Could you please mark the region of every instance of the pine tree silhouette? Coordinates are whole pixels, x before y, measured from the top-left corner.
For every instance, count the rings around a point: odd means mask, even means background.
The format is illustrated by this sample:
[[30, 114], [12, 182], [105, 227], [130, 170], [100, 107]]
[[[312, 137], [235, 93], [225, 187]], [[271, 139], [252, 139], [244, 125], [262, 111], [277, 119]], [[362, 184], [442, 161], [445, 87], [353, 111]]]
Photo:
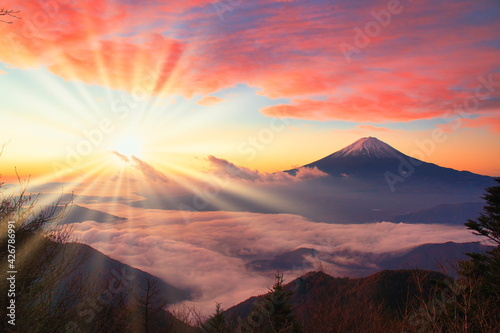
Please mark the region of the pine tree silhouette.
[[221, 308], [221, 303], [216, 302], [216, 309], [214, 314], [210, 316], [206, 323], [201, 325], [204, 332], [211, 333], [228, 333], [232, 331], [224, 316], [224, 312]]

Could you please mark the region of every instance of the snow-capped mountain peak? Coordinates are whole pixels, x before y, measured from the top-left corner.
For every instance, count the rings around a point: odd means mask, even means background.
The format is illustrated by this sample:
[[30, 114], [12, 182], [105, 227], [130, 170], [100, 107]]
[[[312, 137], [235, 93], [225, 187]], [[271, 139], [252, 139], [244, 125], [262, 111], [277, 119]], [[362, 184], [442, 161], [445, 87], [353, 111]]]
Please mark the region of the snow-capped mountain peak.
[[330, 156], [332, 158], [360, 157], [367, 157], [380, 159], [391, 158], [397, 158], [405, 154], [403, 154], [389, 145], [381, 141], [374, 137], [367, 137], [359, 139], [350, 145], [338, 151]]
[[[362, 179], [367, 188], [374, 186], [386, 186], [395, 181], [401, 186], [408, 188], [423, 186], [434, 187], [438, 182], [443, 186], [453, 187], [459, 184], [477, 184], [472, 186], [485, 186], [492, 183], [493, 178], [441, 167], [431, 163], [415, 159], [397, 150], [374, 137], [364, 137], [338, 151], [321, 159], [308, 164], [303, 167], [315, 168], [329, 174], [337, 180], [341, 179], [347, 184], [354, 185], [358, 181]], [[285, 171], [295, 175], [298, 169]], [[392, 181], [387, 177], [393, 177]], [[327, 180], [322, 178], [322, 182]]]

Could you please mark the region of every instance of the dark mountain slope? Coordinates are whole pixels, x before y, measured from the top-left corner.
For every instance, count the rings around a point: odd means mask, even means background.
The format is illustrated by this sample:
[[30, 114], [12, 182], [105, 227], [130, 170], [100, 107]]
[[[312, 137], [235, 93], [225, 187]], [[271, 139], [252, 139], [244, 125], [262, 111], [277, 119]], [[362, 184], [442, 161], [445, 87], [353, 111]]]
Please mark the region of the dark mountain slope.
[[56, 244], [57, 255], [54, 260], [55, 267], [60, 267], [64, 277], [51, 287], [51, 294], [62, 301], [69, 311], [75, 313], [71, 321], [65, 323], [66, 331], [77, 332], [115, 332], [119, 331], [134, 332], [143, 332], [146, 321], [145, 312], [147, 307], [148, 317], [147, 322], [153, 332], [168, 332], [172, 331], [195, 332], [195, 329], [184, 323], [163, 308], [191, 298], [190, 292], [174, 287], [161, 279], [148, 273], [115, 260], [84, 244], [76, 243]]
[[[337, 320], [336, 315], [347, 309], [350, 313], [344, 313], [343, 316], [358, 316], [360, 312], [368, 312], [368, 307], [380, 313], [387, 314], [394, 318], [401, 318], [409, 306], [417, 301], [417, 287], [414, 280], [418, 277], [422, 278], [423, 293], [425, 298], [436, 281], [445, 281], [446, 276], [438, 272], [418, 270], [395, 270], [393, 271], [383, 271], [364, 278], [351, 279], [347, 278], [336, 278], [321, 272], [311, 272], [294, 280], [286, 285], [285, 289], [293, 292], [290, 301], [301, 323], [306, 324], [311, 317], [317, 315], [319, 311], [326, 310], [325, 315]], [[264, 297], [256, 296], [226, 310], [226, 318], [232, 322], [236, 321], [238, 317], [245, 318], [250, 312], [255, 303]]]
[[146, 280], [149, 279], [157, 284], [160, 295], [166, 299], [169, 304], [173, 304], [190, 299], [190, 292], [186, 290], [181, 290], [146, 272], [123, 263], [117, 260], [110, 258], [99, 251], [87, 245], [79, 243], [68, 243], [63, 245], [65, 248], [62, 253], [77, 253], [83, 262], [75, 273], [87, 276], [99, 287], [105, 288], [110, 279], [116, 279], [128, 285], [130, 290], [146, 289]]
[[484, 202], [467, 202], [469, 203], [447, 204], [443, 204], [430, 208], [389, 218], [389, 221], [395, 222], [414, 223], [425, 223], [423, 224], [439, 223], [457, 225], [464, 225], [468, 219], [475, 219], [483, 210]]
[[[111, 223], [117, 221], [123, 221], [127, 219], [125, 218], [95, 210], [84, 207], [74, 204], [65, 211], [62, 219], [62, 223], [66, 224], [73, 223], [78, 223], [86, 221], [93, 221], [101, 223]], [[62, 211], [66, 208], [63, 206], [58, 206], [56, 209], [57, 213]]]

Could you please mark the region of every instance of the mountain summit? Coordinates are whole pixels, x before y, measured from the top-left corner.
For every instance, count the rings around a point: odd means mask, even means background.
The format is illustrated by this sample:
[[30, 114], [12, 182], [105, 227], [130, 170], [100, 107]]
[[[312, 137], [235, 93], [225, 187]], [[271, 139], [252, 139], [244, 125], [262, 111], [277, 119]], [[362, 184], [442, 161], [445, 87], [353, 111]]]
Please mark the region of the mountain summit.
[[415, 165], [424, 163], [424, 162], [416, 160], [404, 154], [378, 139], [374, 137], [364, 137], [338, 151], [319, 160], [304, 166], [307, 167], [314, 167], [335, 177], [348, 178], [361, 178], [374, 180], [377, 179], [384, 180], [385, 171], [396, 172], [401, 161], [416, 162]]
[[374, 137], [366, 137], [358, 140], [346, 147], [329, 156], [331, 158], [339, 158], [362, 157], [375, 158], [379, 159], [388, 158], [400, 158], [406, 156], [400, 152], [389, 145], [385, 143]]

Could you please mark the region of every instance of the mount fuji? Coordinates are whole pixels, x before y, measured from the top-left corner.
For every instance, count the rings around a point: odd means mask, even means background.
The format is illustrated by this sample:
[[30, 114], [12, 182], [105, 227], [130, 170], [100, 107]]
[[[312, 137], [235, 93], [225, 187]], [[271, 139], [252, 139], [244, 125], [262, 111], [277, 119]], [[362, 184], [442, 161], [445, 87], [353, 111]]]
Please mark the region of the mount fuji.
[[[493, 184], [493, 178], [476, 174], [466, 171], [459, 171], [419, 160], [404, 154], [382, 141], [374, 137], [366, 137], [358, 140], [346, 147], [328, 156], [304, 166], [311, 168], [315, 167], [333, 177], [360, 180], [372, 186], [378, 183], [386, 186], [394, 192], [399, 187], [430, 185], [434, 188], [438, 186], [477, 187], [483, 188]], [[286, 171], [293, 174], [298, 169]]]
[[[429, 214], [439, 210], [440, 214], [436, 219], [446, 215], [453, 216], [454, 207], [465, 205], [459, 209], [466, 210], [464, 215], [477, 214], [477, 207], [486, 188], [495, 184], [494, 178], [465, 171], [460, 171], [425, 162], [406, 155], [375, 137], [364, 137], [324, 158], [301, 167], [316, 168], [328, 174], [328, 177], [323, 177], [310, 181], [307, 186], [287, 186], [287, 195], [300, 198], [309, 209], [304, 215], [316, 221], [336, 221], [344, 223], [356, 223], [372, 221], [393, 221], [394, 217], [430, 209]], [[300, 168], [284, 171], [294, 176]], [[437, 210], [432, 209], [439, 205], [446, 205]], [[298, 213], [291, 208], [290, 212]]]

